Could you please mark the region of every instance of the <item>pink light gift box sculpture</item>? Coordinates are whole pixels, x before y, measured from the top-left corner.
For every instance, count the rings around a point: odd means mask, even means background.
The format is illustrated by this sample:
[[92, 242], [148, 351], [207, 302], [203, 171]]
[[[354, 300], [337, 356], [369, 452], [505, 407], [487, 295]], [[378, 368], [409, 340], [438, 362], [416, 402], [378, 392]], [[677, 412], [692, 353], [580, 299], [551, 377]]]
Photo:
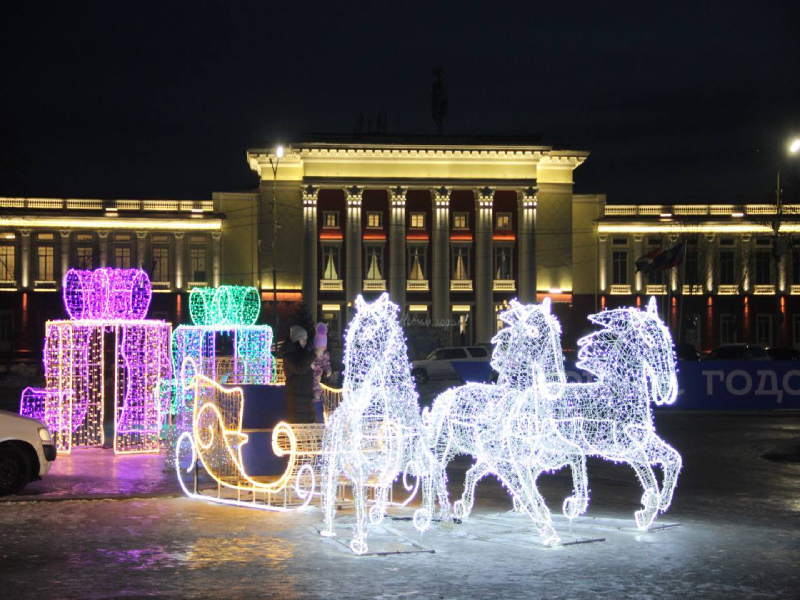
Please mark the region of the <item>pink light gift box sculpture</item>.
[[103, 422], [104, 416], [106, 342], [113, 345], [114, 367], [114, 448], [116, 453], [134, 453], [157, 452], [164, 411], [162, 404], [161, 381], [171, 376], [170, 345], [172, 326], [167, 322], [145, 319], [153, 295], [149, 278], [144, 270], [103, 268], [92, 271], [69, 269], [63, 281], [64, 304], [71, 320], [47, 321], [44, 354], [46, 390], [26, 389], [23, 393], [20, 413], [43, 419], [53, 433], [59, 453], [69, 453], [73, 447], [100, 446], [104, 444]]

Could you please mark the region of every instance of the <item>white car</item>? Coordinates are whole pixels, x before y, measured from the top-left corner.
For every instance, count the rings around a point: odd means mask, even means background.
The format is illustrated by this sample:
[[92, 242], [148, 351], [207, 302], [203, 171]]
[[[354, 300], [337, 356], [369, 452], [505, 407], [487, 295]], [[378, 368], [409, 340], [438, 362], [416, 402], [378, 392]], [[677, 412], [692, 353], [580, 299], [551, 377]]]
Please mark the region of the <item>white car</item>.
[[430, 380], [437, 379], [458, 379], [459, 375], [452, 365], [452, 361], [483, 362], [490, 363], [491, 357], [489, 349], [484, 346], [470, 346], [466, 347], [450, 347], [435, 349], [426, 359], [411, 361], [411, 373], [417, 383], [423, 384]]
[[23, 489], [28, 483], [47, 474], [56, 458], [56, 448], [49, 430], [40, 421], [5, 411], [0, 411], [0, 496], [17, 493]]

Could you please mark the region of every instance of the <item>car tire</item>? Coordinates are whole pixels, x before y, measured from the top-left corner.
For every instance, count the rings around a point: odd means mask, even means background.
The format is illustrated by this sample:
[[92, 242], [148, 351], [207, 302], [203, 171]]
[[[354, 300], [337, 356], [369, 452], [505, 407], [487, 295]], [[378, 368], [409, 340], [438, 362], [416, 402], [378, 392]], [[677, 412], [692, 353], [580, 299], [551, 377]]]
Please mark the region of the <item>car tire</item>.
[[8, 495], [17, 493], [23, 489], [31, 480], [31, 468], [30, 463], [23, 450], [12, 446], [5, 446], [0, 449], [0, 496]]
[[429, 381], [429, 377], [427, 371], [424, 369], [417, 369], [411, 372], [412, 377], [418, 385], [425, 384]]

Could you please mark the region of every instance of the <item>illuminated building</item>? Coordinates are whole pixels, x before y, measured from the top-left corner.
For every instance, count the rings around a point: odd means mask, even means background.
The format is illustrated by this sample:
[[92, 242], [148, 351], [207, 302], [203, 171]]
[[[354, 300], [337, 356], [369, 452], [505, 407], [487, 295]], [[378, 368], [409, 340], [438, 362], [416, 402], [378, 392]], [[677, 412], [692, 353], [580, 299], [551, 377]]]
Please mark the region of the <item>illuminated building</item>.
[[[630, 205], [608, 204], [596, 224], [597, 287], [599, 299], [609, 308], [636, 304], [634, 298], [656, 295], [662, 308], [670, 303], [669, 324], [676, 342], [690, 343], [704, 351], [723, 343], [748, 342], [766, 346], [800, 346], [800, 242], [800, 205], [783, 204], [778, 236], [773, 235], [776, 216], [775, 204], [743, 204]], [[636, 273], [635, 260], [661, 247], [668, 248], [684, 242], [686, 246], [684, 263], [674, 269], [649, 273]], [[778, 306], [780, 310], [780, 339], [776, 341], [775, 322]]]
[[558, 314], [583, 294], [594, 303], [593, 266], [588, 277], [579, 277], [573, 265], [584, 262], [582, 248], [593, 241], [593, 221], [600, 216], [603, 197], [573, 195], [573, 171], [587, 159], [587, 151], [557, 149], [532, 139], [400, 136], [320, 136], [289, 143], [280, 159], [275, 149], [253, 149], [248, 152], [249, 165], [261, 178], [259, 190], [250, 194], [218, 194], [222, 211], [252, 225], [245, 235], [258, 240], [247, 248], [246, 241], [225, 237], [224, 269], [243, 271], [242, 264], [250, 264], [253, 280], [265, 300], [272, 299], [272, 191], [277, 190], [278, 247], [276, 263], [278, 300], [302, 299], [316, 317], [328, 323], [330, 339], [338, 339], [353, 315], [355, 298], [360, 294], [371, 300], [386, 291], [404, 314], [412, 313], [416, 319], [449, 326], [449, 341], [454, 344], [489, 342], [498, 327], [498, 313], [512, 297], [528, 303], [550, 296]]
[[0, 292], [0, 347], [17, 359], [40, 360], [45, 320], [64, 314], [61, 302], [62, 280], [69, 268], [88, 270], [100, 268], [143, 268], [150, 277], [154, 294], [151, 310], [152, 317], [177, 322], [189, 318], [178, 297], [196, 285], [220, 285], [221, 237], [224, 220], [213, 200], [124, 200], [0, 197]]

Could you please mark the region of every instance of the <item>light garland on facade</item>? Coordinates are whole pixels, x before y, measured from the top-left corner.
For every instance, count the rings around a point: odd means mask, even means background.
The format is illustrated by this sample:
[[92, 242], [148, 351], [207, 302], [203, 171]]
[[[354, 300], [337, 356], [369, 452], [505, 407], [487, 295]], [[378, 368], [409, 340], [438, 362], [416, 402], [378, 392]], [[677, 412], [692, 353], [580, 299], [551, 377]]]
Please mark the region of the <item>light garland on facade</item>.
[[[58, 450], [68, 454], [73, 446], [102, 446], [104, 442], [103, 430], [105, 385], [105, 333], [115, 334], [114, 357], [115, 434], [114, 445], [116, 453], [158, 452], [162, 419], [162, 380], [169, 380], [171, 368], [169, 357], [170, 323], [144, 319], [152, 295], [149, 278], [143, 270], [102, 268], [95, 271], [69, 270], [63, 281], [65, 306], [72, 319], [68, 321], [47, 321], [43, 356], [46, 389], [38, 392], [44, 396], [46, 422], [52, 429]], [[21, 408], [32, 395], [26, 389]]]
[[[414, 525], [420, 532], [430, 527], [435, 505], [434, 491], [444, 507], [448, 501], [443, 476], [423, 434], [423, 426], [409, 365], [405, 339], [397, 318], [398, 307], [389, 300], [388, 294], [383, 294], [375, 302], [368, 304], [358, 295], [355, 303], [356, 313], [347, 330], [344, 358], [345, 367], [342, 402], [328, 419], [323, 440], [321, 488], [325, 526], [322, 536], [335, 536], [334, 523], [336, 493], [343, 477], [351, 482], [356, 513], [355, 532], [349, 547], [358, 555], [366, 552], [367, 519], [374, 524], [384, 519], [391, 485], [398, 476], [412, 474], [422, 480], [423, 506], [414, 513]], [[374, 490], [375, 501], [367, 512], [367, 485]]]

